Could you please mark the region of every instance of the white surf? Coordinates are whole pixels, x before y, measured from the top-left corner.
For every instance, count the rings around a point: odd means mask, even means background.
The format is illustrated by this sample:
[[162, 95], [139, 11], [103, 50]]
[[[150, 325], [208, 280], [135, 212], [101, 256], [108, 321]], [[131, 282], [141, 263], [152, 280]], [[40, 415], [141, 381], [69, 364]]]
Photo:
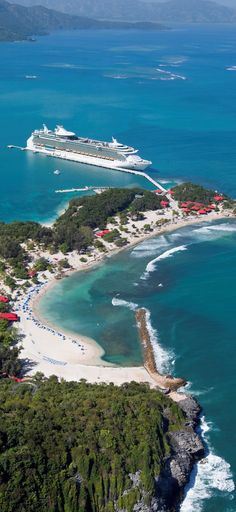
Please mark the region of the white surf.
[[150, 311], [146, 308], [146, 323], [150, 338], [151, 343], [152, 345], [155, 358], [157, 368], [159, 372], [165, 374], [170, 372], [170, 370], [173, 371], [174, 359], [174, 353], [163, 348], [160, 342], [158, 337], [158, 333], [156, 329], [154, 329], [151, 323], [151, 315]]
[[165, 252], [161, 254], [149, 262], [146, 267], [145, 272], [142, 274], [141, 279], [145, 280], [148, 278], [149, 274], [156, 270], [156, 264], [160, 261], [168, 258], [173, 257], [174, 254], [178, 252], [187, 250], [187, 249], [186, 245], [182, 245], [180, 246], [174, 247], [165, 251]]
[[235, 488], [231, 470], [229, 463], [219, 456], [215, 454], [213, 449], [209, 444], [207, 437], [207, 433], [210, 429], [210, 425], [206, 422], [205, 417], [202, 417], [201, 424], [201, 433], [204, 440], [207, 444], [209, 452], [205, 460], [207, 462], [197, 464], [192, 474], [189, 485], [186, 488], [186, 496], [181, 507], [180, 512], [200, 512], [203, 510], [205, 501], [217, 495], [228, 493], [230, 497]]
[[115, 296], [112, 300], [112, 305], [115, 306], [122, 306], [127, 308], [133, 311], [134, 311], [138, 308], [138, 304], [131, 302], [126, 301], [118, 298], [116, 297]]

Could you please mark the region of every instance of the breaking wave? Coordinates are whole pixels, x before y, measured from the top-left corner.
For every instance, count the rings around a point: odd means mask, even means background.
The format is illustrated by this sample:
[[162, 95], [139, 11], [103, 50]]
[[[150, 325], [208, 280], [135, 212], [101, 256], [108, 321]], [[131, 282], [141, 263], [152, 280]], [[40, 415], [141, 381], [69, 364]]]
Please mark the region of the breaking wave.
[[127, 308], [133, 311], [134, 311], [138, 308], [138, 304], [131, 302], [126, 301], [118, 298], [116, 297], [115, 296], [112, 300], [112, 305], [115, 306], [122, 306]]
[[150, 311], [146, 308], [146, 323], [150, 338], [150, 340], [152, 345], [155, 358], [157, 368], [160, 373], [168, 373], [173, 370], [174, 356], [173, 352], [165, 350], [161, 345], [158, 338], [158, 333], [156, 329], [154, 329], [151, 323], [151, 315]]
[[144, 273], [142, 274], [141, 279], [146, 280], [150, 273], [156, 270], [156, 263], [159, 261], [172, 257], [173, 255], [174, 254], [178, 252], [187, 250], [187, 249], [186, 245], [183, 245], [179, 246], [169, 249], [155, 258], [156, 259], [151, 260], [147, 265]]
[[[219, 231], [232, 232], [236, 231], [236, 225], [234, 226], [231, 224], [223, 223], [225, 224], [221, 224], [205, 226], [205, 229], [209, 231]], [[202, 229], [204, 229], [203, 227]]]
[[151, 239], [141, 243], [134, 248], [131, 253], [132, 257], [139, 258], [144, 258], [150, 256], [155, 255], [158, 250], [169, 246], [169, 243], [165, 236], [161, 235], [156, 238]]
[[161, 62], [160, 67], [165, 67], [169, 66], [174, 67], [178, 67], [182, 64], [189, 60], [190, 59], [186, 56], [166, 56], [161, 59]]
[[223, 237], [224, 232], [226, 236], [227, 234], [236, 232], [236, 225], [234, 225], [227, 223], [223, 223], [221, 224], [213, 225], [209, 225], [203, 226], [194, 230], [192, 234], [199, 236], [200, 240], [205, 241], [207, 237], [208, 241]]
[[[152, 346], [158, 371], [161, 373], [169, 373], [171, 367], [173, 372], [174, 358], [174, 354], [171, 352], [164, 349], [161, 345], [158, 338], [158, 334], [156, 329], [154, 329], [151, 323], [151, 314], [149, 310], [145, 308], [146, 312], [146, 322], [147, 328]], [[139, 306], [136, 303], [130, 302], [114, 297], [112, 300], [112, 305], [115, 306], [126, 307], [132, 311], [136, 311]]]
[[206, 422], [205, 417], [202, 417], [201, 424], [201, 435], [206, 445], [207, 443], [208, 454], [205, 459], [205, 463], [201, 462], [196, 465], [189, 483], [186, 488], [186, 496], [182, 504], [180, 511], [183, 512], [201, 512], [203, 509], [204, 501], [222, 493], [227, 494], [231, 498], [231, 493], [234, 491], [235, 487], [230, 466], [230, 464], [223, 459], [215, 454], [213, 449], [209, 444], [207, 437], [207, 434], [210, 429], [210, 424]]
[[164, 70], [160, 68], [156, 68], [157, 72], [164, 75], [164, 77], [160, 79], [163, 80], [187, 80], [187, 78], [185, 76], [176, 74], [166, 70]]
[[124, 80], [130, 78], [126, 75], [122, 74], [104, 74], [103, 76], [107, 78], [117, 79], [122, 80]]
[[49, 64], [44, 64], [41, 66], [46, 67], [62, 69], [77, 69], [81, 70], [83, 69], [87, 69], [87, 68], [76, 64], [68, 63], [53, 63]]

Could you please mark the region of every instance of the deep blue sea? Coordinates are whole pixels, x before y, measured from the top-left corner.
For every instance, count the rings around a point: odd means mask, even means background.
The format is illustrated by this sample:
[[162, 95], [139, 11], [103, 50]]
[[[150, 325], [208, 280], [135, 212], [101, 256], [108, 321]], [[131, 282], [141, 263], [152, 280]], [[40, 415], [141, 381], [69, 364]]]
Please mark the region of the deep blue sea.
[[[150, 174], [167, 183], [192, 180], [236, 196], [236, 27], [223, 26], [205, 27], [176, 27], [167, 32], [82, 32], [60, 33], [41, 38], [35, 43], [1, 43], [0, 104], [0, 167], [1, 177], [0, 200], [0, 220], [26, 219], [48, 221], [55, 217], [72, 195], [55, 194], [55, 190], [93, 184], [118, 186], [147, 185], [143, 180], [119, 173], [61, 161], [6, 148], [7, 144], [24, 145], [32, 130], [46, 123], [50, 129], [58, 123], [85, 136], [107, 139], [113, 136], [140, 149], [141, 156], [154, 162]], [[44, 314], [65, 327], [95, 338], [106, 350], [105, 358], [118, 364], [141, 364], [141, 355], [133, 309], [137, 305], [146, 307], [150, 313], [150, 327], [160, 368], [188, 378], [190, 391], [198, 397], [204, 409], [203, 431], [209, 447], [208, 464], [198, 466], [195, 485], [189, 490], [181, 512], [236, 512], [232, 481], [236, 475], [235, 403], [236, 315], [236, 221], [219, 221], [211, 225], [200, 225], [153, 239], [108, 261], [92, 271], [77, 275], [57, 284], [57, 294], [49, 292], [40, 304]], [[57, 167], [62, 171], [58, 177], [52, 173]], [[25, 78], [34, 75], [35, 79]]]

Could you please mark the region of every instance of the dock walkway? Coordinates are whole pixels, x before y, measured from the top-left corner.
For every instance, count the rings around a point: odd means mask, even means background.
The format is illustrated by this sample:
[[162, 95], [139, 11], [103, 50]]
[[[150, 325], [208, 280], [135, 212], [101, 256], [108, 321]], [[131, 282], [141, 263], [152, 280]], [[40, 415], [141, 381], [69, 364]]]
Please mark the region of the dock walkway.
[[[117, 170], [126, 173], [135, 175], [140, 176], [144, 178], [151, 183], [157, 188], [163, 191], [164, 194], [168, 191], [157, 181], [148, 174], [144, 172], [135, 170], [127, 169], [121, 167], [117, 167], [113, 170]], [[66, 193], [78, 191], [93, 190], [101, 188], [104, 189], [110, 187], [98, 187], [88, 186], [90, 187], [81, 188], [77, 188], [61, 190], [57, 190], [54, 192], [59, 193]], [[11, 149], [19, 149], [23, 151], [27, 150], [29, 148], [12, 145], [8, 145], [7, 147]], [[52, 154], [46, 156], [55, 156], [63, 159], [61, 156]], [[85, 162], [77, 162], [82, 164], [82, 165], [87, 163]], [[68, 161], [73, 161], [73, 159], [68, 158]], [[112, 170], [114, 169], [111, 167], [108, 168]], [[101, 167], [106, 167], [103, 165], [101, 165]], [[36, 149], [34, 152], [37, 153]]]

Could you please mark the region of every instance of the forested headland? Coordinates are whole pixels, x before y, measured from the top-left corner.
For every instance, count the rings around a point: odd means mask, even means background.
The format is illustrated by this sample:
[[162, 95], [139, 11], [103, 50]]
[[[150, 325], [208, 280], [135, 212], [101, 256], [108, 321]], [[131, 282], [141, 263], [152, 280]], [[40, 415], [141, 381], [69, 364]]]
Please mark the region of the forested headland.
[[[102, 384], [92, 385], [85, 382], [59, 382], [57, 377], [46, 378], [39, 374], [23, 382], [24, 368], [19, 358], [19, 336], [17, 330], [4, 320], [0, 320], [0, 512], [128, 512], [138, 510], [153, 511], [163, 506], [169, 512], [174, 512], [181, 497], [184, 483], [188, 480], [194, 461], [203, 455], [203, 448], [193, 431], [194, 423], [185, 414], [178, 404], [160, 392], [144, 384], [131, 383], [120, 386]], [[133, 219], [143, 218], [148, 210], [161, 211], [164, 196], [140, 189], [111, 189], [101, 194], [72, 199], [65, 213], [49, 228], [34, 222], [14, 222], [10, 224], [0, 223], [0, 275], [2, 282], [15, 292], [16, 280], [24, 288], [37, 281], [37, 271], [42, 273], [53, 266], [43, 257], [35, 259], [32, 266], [31, 255], [34, 248], [53, 253], [59, 250], [64, 252], [89, 250], [90, 246], [96, 243], [96, 230], [106, 228], [107, 224], [114, 226], [115, 237], [120, 239], [128, 218]], [[204, 193], [187, 184], [188, 194], [195, 200]], [[172, 474], [171, 463], [173, 456], [177, 461], [174, 466], [180, 469], [181, 483]], [[187, 189], [185, 185], [172, 190], [180, 202]], [[0, 303], [0, 312], [9, 312], [9, 303]], [[205, 192], [207, 203], [214, 198]], [[119, 216], [120, 221], [118, 232], [116, 220]], [[66, 258], [61, 263], [66, 268]]]
[[77, 512], [110, 512], [118, 510], [133, 511], [134, 504], [140, 501], [149, 506], [155, 492], [155, 484], [167, 458], [171, 455], [169, 435], [174, 431], [185, 429], [186, 417], [176, 404], [156, 390], [151, 390], [148, 386], [132, 383], [118, 387], [111, 385], [90, 385], [85, 382], [75, 383], [58, 382], [56, 377], [45, 379], [37, 374], [31, 383], [15, 384], [2, 380], [0, 384], [1, 417], [0, 440], [0, 506], [1, 512]]

